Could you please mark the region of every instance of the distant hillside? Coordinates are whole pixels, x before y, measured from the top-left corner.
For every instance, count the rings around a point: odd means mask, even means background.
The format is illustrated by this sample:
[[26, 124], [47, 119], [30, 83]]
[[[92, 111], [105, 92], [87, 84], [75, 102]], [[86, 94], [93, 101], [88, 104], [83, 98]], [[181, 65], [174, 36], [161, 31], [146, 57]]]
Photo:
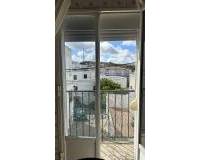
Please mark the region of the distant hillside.
[[[133, 71], [135, 70], [135, 63], [120, 64], [118, 64], [110, 62], [100, 62], [100, 66], [101, 68], [106, 67], [113, 67], [113, 66], [125, 68], [129, 69]], [[94, 67], [96, 62], [92, 61], [83, 61], [85, 62], [80, 62], [81, 65], [87, 65], [92, 67], [93, 65]]]

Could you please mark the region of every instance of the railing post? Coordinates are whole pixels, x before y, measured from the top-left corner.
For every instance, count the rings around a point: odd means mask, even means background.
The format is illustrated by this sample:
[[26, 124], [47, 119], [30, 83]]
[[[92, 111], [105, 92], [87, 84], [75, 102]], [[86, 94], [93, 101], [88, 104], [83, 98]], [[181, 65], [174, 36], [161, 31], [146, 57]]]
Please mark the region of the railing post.
[[84, 136], [84, 116], [83, 118], [84, 113], [84, 109], [83, 96], [84, 95], [82, 90], [82, 98], [81, 102], [82, 108], [82, 115], [81, 113], [82, 119], [82, 136]]
[[123, 96], [121, 92], [121, 137], [122, 139], [123, 134], [123, 97], [122, 96]]
[[69, 104], [69, 134], [71, 137], [71, 109], [70, 102], [71, 94], [72, 93], [68, 92], [68, 96]]
[[102, 119], [101, 124], [102, 122], [101, 127], [101, 132], [102, 142], [103, 140], [103, 108], [102, 110], [103, 101], [102, 96], [103, 98], [103, 93], [99, 93], [101, 94], [101, 100], [100, 105], [101, 103], [101, 110], [102, 108], [101, 113], [101, 121]]
[[[75, 104], [75, 98], [74, 100], [74, 108], [73, 106], [74, 110], [74, 114], [76, 122], [76, 131], [75, 129], [76, 137], [78, 135], [77, 130], [77, 112]], [[74, 95], [73, 98], [76, 97], [76, 90], [74, 93], [75, 97]]]
[[117, 108], [116, 104], [117, 106], [116, 101], [116, 92], [114, 92], [115, 98], [115, 134], [114, 138], [116, 141], [116, 122], [117, 124], [116, 117], [116, 108]]
[[129, 91], [128, 93], [128, 139], [129, 137], [129, 122], [130, 124], [129, 119], [129, 109], [130, 111], [129, 102]]
[[90, 104], [89, 95], [89, 91], [88, 94], [88, 107], [89, 119], [89, 137], [90, 135], [90, 121], [91, 109], [89, 105]]
[[110, 121], [109, 117], [110, 119], [109, 114], [110, 114], [109, 111], [109, 91], [108, 93], [108, 99], [107, 97], [108, 101], [107, 103], [108, 111], [108, 116], [107, 114], [108, 118], [108, 138], [110, 138]]

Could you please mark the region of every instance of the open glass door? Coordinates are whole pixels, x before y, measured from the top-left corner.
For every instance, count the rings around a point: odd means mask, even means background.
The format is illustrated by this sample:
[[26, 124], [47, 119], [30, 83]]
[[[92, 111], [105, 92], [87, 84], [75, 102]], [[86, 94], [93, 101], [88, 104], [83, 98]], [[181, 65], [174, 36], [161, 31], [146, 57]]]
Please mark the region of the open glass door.
[[91, 15], [67, 15], [65, 21], [65, 39], [66, 73], [66, 94], [65, 123], [66, 143], [68, 147], [67, 153], [69, 159], [75, 159], [91, 157], [96, 157], [96, 139], [97, 135], [96, 128], [96, 69], [96, 49], [95, 45], [96, 35], [96, 21], [95, 16]]
[[64, 27], [65, 37], [65, 53], [66, 61], [65, 72], [66, 76], [65, 93], [66, 98], [65, 111], [65, 126], [66, 142], [68, 150], [67, 152], [69, 159], [75, 159], [91, 157], [100, 157], [104, 159], [135, 159], [134, 149], [138, 147], [135, 146], [138, 139], [136, 125], [137, 120], [135, 119], [138, 112], [136, 100], [137, 98], [137, 82], [136, 80], [137, 74], [138, 40], [140, 13], [126, 12], [122, 13], [116, 12], [105, 12], [103, 13], [83, 15], [70, 15], [66, 16]]
[[138, 41], [137, 37], [139, 30], [139, 26], [140, 14], [131, 12], [121, 13], [110, 12], [101, 14], [100, 19], [100, 23], [101, 57], [100, 68], [101, 72], [100, 76], [101, 82], [101, 104], [103, 111], [101, 114], [101, 128], [102, 132], [101, 151], [101, 158], [110, 160], [115, 159], [135, 159], [134, 148], [134, 141], [136, 134], [134, 133], [136, 129], [134, 125], [135, 123], [135, 112], [138, 112], [136, 108], [136, 104], [132, 105], [136, 100], [136, 70], [138, 50], [137, 41]]

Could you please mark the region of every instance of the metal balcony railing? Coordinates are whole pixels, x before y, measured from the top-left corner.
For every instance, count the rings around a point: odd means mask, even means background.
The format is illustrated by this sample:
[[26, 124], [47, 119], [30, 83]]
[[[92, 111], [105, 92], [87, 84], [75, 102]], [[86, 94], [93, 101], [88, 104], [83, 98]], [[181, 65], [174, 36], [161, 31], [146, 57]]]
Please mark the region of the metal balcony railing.
[[[101, 100], [101, 104], [100, 108], [101, 112], [101, 134], [102, 140], [120, 139], [124, 139], [133, 138], [133, 125], [134, 119], [133, 112], [129, 105], [131, 100], [135, 99], [135, 94], [134, 90], [116, 90], [110, 91], [112, 90], [103, 91], [102, 89], [100, 98]], [[81, 136], [94, 137], [96, 136], [95, 113], [95, 90], [91, 91], [66, 91], [67, 100], [68, 134], [70, 136]]]

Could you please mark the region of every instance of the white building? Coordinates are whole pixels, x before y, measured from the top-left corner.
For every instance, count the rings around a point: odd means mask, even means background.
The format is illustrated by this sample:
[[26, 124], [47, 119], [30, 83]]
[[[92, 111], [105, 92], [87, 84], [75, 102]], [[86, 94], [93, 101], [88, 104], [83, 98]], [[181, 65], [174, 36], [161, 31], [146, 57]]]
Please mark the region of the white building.
[[66, 47], [65, 49], [66, 61], [66, 86], [67, 90], [93, 90], [95, 85], [95, 68], [93, 67], [91, 67], [87, 64], [81, 64], [77, 62], [73, 62], [71, 57], [71, 52], [70, 48]]
[[95, 86], [95, 71], [94, 69], [86, 68], [76, 68], [78, 69], [74, 69], [66, 70], [66, 76], [67, 90], [79, 90], [83, 91], [88, 90], [93, 90]]
[[[83, 62], [81, 63], [72, 61], [71, 49], [70, 48], [66, 46], [65, 48], [66, 64], [66, 86], [67, 90], [77, 90], [81, 91], [94, 90], [95, 86], [95, 63], [91, 62]], [[107, 78], [116, 82], [120, 84], [122, 88], [136, 89], [135, 88], [135, 74], [129, 69], [124, 66], [117, 66], [110, 64], [106, 65], [104, 63], [100, 69], [100, 78]]]
[[110, 76], [115, 76], [124, 77], [128, 77], [128, 73], [129, 73], [128, 69], [124, 68], [120, 66], [106, 66], [100, 69], [100, 73], [101, 75]]

